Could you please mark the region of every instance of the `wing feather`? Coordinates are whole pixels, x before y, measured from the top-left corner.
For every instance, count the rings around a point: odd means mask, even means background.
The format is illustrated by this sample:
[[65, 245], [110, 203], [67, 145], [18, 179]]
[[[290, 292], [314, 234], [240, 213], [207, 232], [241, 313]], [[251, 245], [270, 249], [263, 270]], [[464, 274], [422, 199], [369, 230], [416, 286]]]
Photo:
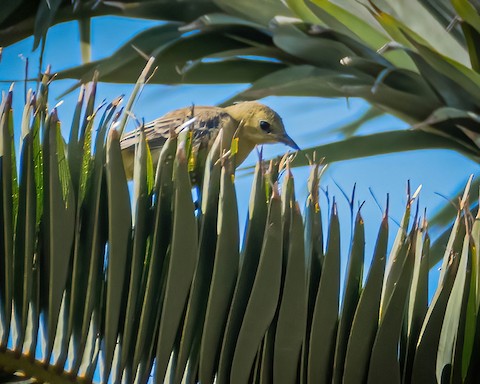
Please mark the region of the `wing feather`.
[[[234, 119], [222, 108], [200, 106], [196, 107], [184, 108], [172, 111], [157, 119], [145, 124], [144, 129], [148, 143], [151, 149], [157, 149], [163, 146], [169, 136], [172, 129], [175, 130], [194, 116], [195, 120], [190, 127], [194, 133], [193, 138], [194, 144], [199, 146], [208, 145], [214, 140], [222, 126]], [[139, 128], [123, 136], [120, 143], [122, 150], [133, 150], [139, 139]]]

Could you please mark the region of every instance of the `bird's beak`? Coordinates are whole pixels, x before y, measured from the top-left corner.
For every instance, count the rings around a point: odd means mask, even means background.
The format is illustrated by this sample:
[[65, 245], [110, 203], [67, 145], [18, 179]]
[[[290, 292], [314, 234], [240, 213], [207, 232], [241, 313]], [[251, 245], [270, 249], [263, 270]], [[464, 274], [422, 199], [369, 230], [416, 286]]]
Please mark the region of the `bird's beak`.
[[296, 150], [300, 150], [300, 148], [294, 141], [294, 140], [285, 133], [285, 134], [279, 137], [279, 141]]

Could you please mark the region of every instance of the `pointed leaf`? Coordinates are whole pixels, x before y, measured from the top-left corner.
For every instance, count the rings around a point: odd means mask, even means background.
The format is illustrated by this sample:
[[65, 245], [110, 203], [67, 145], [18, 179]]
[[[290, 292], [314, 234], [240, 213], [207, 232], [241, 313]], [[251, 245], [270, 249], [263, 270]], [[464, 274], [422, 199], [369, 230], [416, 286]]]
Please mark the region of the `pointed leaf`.
[[[130, 268], [130, 272], [124, 328], [122, 338], [121, 365], [126, 370], [125, 374], [128, 381], [133, 379], [128, 379], [129, 375], [134, 375], [136, 367], [132, 367], [133, 361], [134, 347], [135, 347], [139, 321], [140, 320], [141, 300], [144, 297], [145, 283], [142, 278], [144, 271], [144, 266], [149, 263], [146, 259], [147, 239], [150, 233], [150, 229], [148, 212], [151, 198], [150, 193], [149, 176], [152, 172], [152, 163], [149, 149], [143, 129], [140, 133], [140, 139], [135, 152], [134, 178], [133, 209], [132, 217], [134, 226], [133, 231], [132, 255]], [[107, 374], [109, 366], [107, 364], [105, 371]], [[107, 376], [103, 378], [107, 382]]]
[[439, 284], [426, 315], [419, 337], [416, 349], [412, 372], [411, 382], [415, 384], [430, 382], [431, 380], [436, 381], [436, 365], [437, 357], [436, 353], [432, 353], [432, 351], [438, 351], [440, 340], [440, 336], [445, 312], [458, 268], [459, 257], [451, 257], [449, 263], [446, 267], [447, 269], [444, 273], [443, 279], [439, 280]]
[[218, 202], [220, 186], [221, 166], [217, 160], [220, 154], [222, 135], [219, 134], [209, 152], [205, 167], [205, 173], [203, 181], [202, 202], [198, 250], [197, 263], [191, 288], [185, 320], [182, 333], [175, 375], [175, 382], [179, 383], [182, 379], [189, 358], [190, 360], [188, 375], [197, 369], [191, 361], [198, 361], [198, 355], [205, 317], [206, 308], [213, 270], [213, 259], [211, 255], [215, 253], [217, 237], [216, 232], [218, 209]]
[[[151, 341], [160, 321], [161, 310], [164, 299], [163, 290], [165, 286], [169, 267], [167, 251], [170, 242], [172, 231], [172, 201], [174, 190], [172, 175], [177, 143], [176, 135], [167, 140], [162, 148], [158, 161], [154, 191], [155, 200], [150, 261], [148, 269], [145, 293], [140, 319], [134, 357], [134, 367], [141, 366], [140, 371], [135, 374], [143, 380], [150, 374], [149, 370], [141, 368], [150, 366], [148, 362], [153, 352], [154, 346]], [[157, 370], [160, 363], [157, 359]]]
[[340, 383], [342, 382], [347, 347], [351, 329], [355, 313], [362, 289], [365, 243], [364, 222], [359, 210], [355, 222], [353, 238], [347, 269], [347, 274], [343, 299], [343, 303], [341, 312], [335, 351], [334, 370], [333, 382]]
[[309, 194], [307, 197], [304, 222], [305, 222], [304, 235], [306, 266], [306, 286], [307, 308], [306, 331], [302, 348], [301, 377], [302, 383], [306, 380], [309, 346], [311, 329], [311, 325], [320, 278], [324, 259], [323, 240], [323, 234], [321, 210], [319, 202], [319, 184], [321, 173], [325, 168], [320, 169], [320, 165], [316, 164], [311, 167], [310, 174], [308, 180], [308, 190]]
[[334, 203], [332, 209], [330, 220], [330, 225], [327, 242], [327, 249], [324, 261], [314, 309], [311, 329], [309, 349], [307, 381], [325, 383], [330, 382], [333, 376], [333, 361], [338, 323], [340, 279], [340, 230], [336, 204]]
[[464, 238], [461, 254], [456, 257], [460, 258], [457, 272], [445, 312], [439, 342], [437, 354], [436, 371], [437, 380], [440, 381], [446, 372], [450, 372], [450, 376], [454, 383], [462, 380], [461, 364], [463, 348], [463, 341], [465, 313], [468, 300], [470, 281], [470, 275], [472, 258], [470, 245], [471, 237], [467, 234]]
[[1, 104], [0, 111], [0, 176], [1, 188], [0, 193], [2, 198], [0, 212], [0, 217], [2, 220], [2, 230], [0, 236], [0, 244], [2, 247], [2, 252], [0, 252], [0, 277], [2, 275], [0, 293], [0, 345], [4, 348], [7, 344], [9, 332], [12, 306], [13, 286], [13, 272], [14, 232], [16, 216], [16, 200], [18, 196], [16, 176], [16, 167], [14, 147], [12, 101], [13, 93], [11, 89]]
[[455, 150], [470, 156], [475, 159], [479, 157], [478, 153], [473, 153], [467, 148], [441, 136], [430, 133], [417, 130], [406, 130], [404, 131], [397, 131], [385, 132], [364, 136], [358, 136], [346, 139], [341, 141], [307, 149], [300, 151], [292, 163], [292, 167], [298, 167], [308, 165], [307, 157], [301, 155], [313, 156], [313, 152], [325, 158], [325, 162], [329, 163], [345, 160], [378, 155], [388, 153], [422, 149], [446, 148]]
[[132, 224], [129, 193], [122, 160], [118, 132], [114, 129], [109, 132], [106, 155], [106, 176], [108, 200], [108, 256], [106, 294], [105, 323], [105, 361], [110, 365], [116, 347], [121, 323], [121, 314], [122, 308], [125, 304], [127, 294], [125, 284], [126, 279], [125, 274], [129, 265], [130, 241]]
[[382, 317], [387, 305], [388, 305], [391, 296], [405, 265], [405, 260], [408, 255], [408, 250], [409, 244], [407, 241], [408, 225], [409, 227], [412, 200], [410, 194], [410, 185], [408, 183], [407, 202], [403, 216], [388, 258], [385, 272], [386, 276], [384, 280], [381, 304], [380, 317]]
[[43, 284], [48, 287], [48, 306], [47, 329], [48, 335], [45, 355], [48, 361], [50, 360], [60, 312], [60, 308], [70, 271], [70, 256], [73, 243], [75, 220], [75, 198], [67, 161], [65, 148], [56, 111], [50, 115], [48, 126], [44, 133], [43, 151], [44, 155], [44, 223], [43, 232], [46, 240], [45, 247], [45, 270], [46, 274], [43, 278]]
[[369, 364], [368, 379], [368, 383], [385, 383], [386, 381], [401, 384], [401, 375], [400, 364], [398, 358], [398, 347], [403, 321], [404, 311], [407, 301], [408, 292], [410, 288], [414, 259], [413, 260], [414, 253], [410, 251], [406, 258], [398, 260], [398, 262], [403, 262], [403, 267], [387, 304], [380, 323], [372, 350]]
[[429, 254], [430, 239], [427, 232], [423, 238], [422, 236], [423, 230], [418, 229], [415, 238], [415, 244], [411, 244], [415, 247], [415, 259], [412, 279], [412, 283], [407, 311], [407, 335], [408, 339], [406, 349], [406, 353], [403, 377], [409, 380], [411, 376], [416, 347], [421, 329], [428, 307], [428, 294]]
[[249, 206], [249, 213], [246, 225], [242, 255], [242, 261], [227, 321], [219, 362], [218, 374], [217, 379], [219, 383], [228, 383], [230, 379], [230, 372], [237, 339], [241, 326], [243, 318], [255, 277], [258, 265], [266, 223], [268, 209], [265, 186], [264, 169], [261, 162], [257, 162], [252, 187]]
[[281, 213], [281, 201], [276, 191], [270, 201], [268, 218], [258, 268], [239, 334], [232, 363], [230, 383], [247, 383], [253, 366], [256, 354], [264, 335], [274, 316], [278, 302], [280, 290], [282, 262], [282, 242]]
[[386, 256], [388, 240], [388, 219], [386, 214], [381, 224], [369, 273], [356, 310], [347, 347], [345, 361], [343, 382], [347, 384], [351, 383], [366, 382], [367, 378], [371, 351], [374, 343], [379, 321], [380, 301], [386, 261]]
[[305, 255], [303, 239], [303, 230], [302, 219], [298, 205], [296, 203], [292, 211], [292, 219], [290, 229], [288, 255], [276, 330], [274, 347], [273, 366], [273, 382], [278, 383], [297, 383], [300, 354], [305, 332], [307, 307], [306, 296], [305, 267]]
[[217, 241], [212, 279], [207, 306], [200, 350], [199, 371], [200, 382], [213, 382], [229, 310], [237, 278], [239, 261], [239, 242], [238, 213], [237, 202], [233, 180], [233, 163], [227, 162], [222, 168], [218, 214], [217, 233], [218, 237]]
[[192, 200], [191, 187], [188, 172], [185, 147], [179, 146], [174, 167], [174, 194], [173, 221], [170, 260], [162, 309], [156, 355], [156, 364], [155, 381], [159, 383], [163, 382], [165, 373], [179, 327], [181, 323], [181, 319], [186, 304], [189, 291], [191, 287], [198, 250], [197, 224], [194, 213], [194, 205]]

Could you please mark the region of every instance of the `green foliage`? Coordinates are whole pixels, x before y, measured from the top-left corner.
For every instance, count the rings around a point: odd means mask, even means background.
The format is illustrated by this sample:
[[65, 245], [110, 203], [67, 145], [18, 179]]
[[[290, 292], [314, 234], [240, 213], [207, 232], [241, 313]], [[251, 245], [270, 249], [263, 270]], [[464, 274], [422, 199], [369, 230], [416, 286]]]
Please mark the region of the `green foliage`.
[[[371, 265], [365, 265], [363, 218], [357, 210], [343, 295], [340, 289], [340, 241], [346, 233], [333, 204], [326, 231], [323, 227], [318, 192], [321, 167], [312, 163], [304, 218], [298, 208], [289, 167], [309, 165], [304, 154], [325, 156], [327, 162], [413, 149], [450, 148], [478, 161], [480, 16], [478, 4], [468, 0], [336, 2], [325, 0], [209, 0], [117, 2], [41, 0], [5, 2], [0, 13], [0, 46], [7, 46], [33, 34], [35, 47], [43, 47], [49, 26], [67, 20], [79, 20], [83, 57], [88, 61], [90, 17], [111, 14], [167, 20], [164, 24], [139, 33], [109, 57], [60, 72], [57, 78], [76, 78], [81, 89], [67, 144], [61, 135], [57, 112], [47, 107], [50, 70], [44, 74], [36, 96], [29, 92], [21, 123], [20, 160], [16, 160], [11, 90], [3, 98], [0, 110], [0, 382], [16, 381], [20, 375], [51, 383], [106, 381], [147, 382], [152, 375], [155, 382], [247, 382], [303, 383], [324, 382], [478, 382], [480, 283], [480, 227], [467, 208], [467, 197], [478, 197], [478, 181], [467, 187], [454, 223], [431, 247], [425, 218], [410, 214], [415, 195], [408, 202], [392, 250], [388, 251], [388, 209], [382, 221]], [[207, 158], [199, 201], [193, 202], [188, 169], [189, 140], [184, 136], [170, 138], [164, 147], [155, 174], [144, 137], [138, 146], [132, 197], [123, 170], [119, 141], [129, 115], [116, 112], [121, 99], [95, 109], [95, 82], [87, 95], [83, 84], [95, 80], [138, 83], [126, 109], [130, 110], [154, 62], [159, 68], [149, 80], [155, 83], [250, 83], [249, 87], [229, 101], [256, 99], [272, 95], [339, 97], [362, 97], [374, 105], [372, 110], [342, 130], [345, 140], [307, 149], [286, 165], [257, 163], [242, 247], [234, 184], [234, 159]], [[386, 112], [395, 114], [412, 125], [413, 130], [384, 132], [358, 137], [352, 136], [359, 124]], [[439, 285], [428, 304], [428, 269], [442, 259]], [[136, 78], [145, 61], [132, 46], [152, 57], [139, 82]], [[435, 220], [445, 223], [452, 215], [444, 209]], [[94, 373], [101, 361], [104, 367], [99, 377]]]
[[[232, 100], [251, 100], [273, 95], [337, 97], [361, 97], [373, 104], [377, 110], [395, 114], [418, 129], [398, 141], [399, 132], [387, 132], [384, 137], [392, 143], [389, 152], [425, 148], [451, 148], [478, 161], [479, 152], [477, 143], [480, 99], [477, 91], [480, 81], [478, 60], [479, 8], [467, 0], [398, 2], [393, 0], [370, 1], [364, 4], [356, 2], [332, 2], [328, 0], [246, 0], [234, 4], [224, 0], [154, 0], [138, 2], [117, 1], [113, 2], [77, 1], [72, 5], [66, 1], [57, 0], [51, 3], [40, 1], [27, 2], [21, 7], [12, 5], [3, 8], [0, 18], [0, 45], [7, 46], [28, 35], [34, 35], [34, 47], [45, 43], [48, 26], [67, 20], [78, 20], [81, 25], [83, 55], [87, 58], [86, 48], [89, 44], [89, 17], [109, 14], [158, 19], [167, 22], [138, 34], [108, 57], [59, 72], [57, 78], [74, 78], [86, 84], [97, 70], [99, 81], [134, 82], [145, 61], [138, 51], [155, 58], [158, 69], [149, 81], [162, 84], [195, 83], [250, 83], [249, 87]], [[374, 137], [366, 136], [362, 145], [363, 153], [351, 156], [369, 156], [381, 153]], [[339, 159], [326, 150], [327, 162], [333, 162]], [[323, 155], [325, 148], [319, 147], [316, 152]], [[350, 127], [346, 126], [344, 131], [348, 137]], [[292, 166], [303, 164], [294, 161]]]
[[[225, 0], [155, 0], [132, 2], [124, 0], [103, 2], [93, 1], [24, 1], [3, 7], [0, 13], [0, 46], [8, 46], [28, 36], [34, 36], [34, 47], [44, 47], [49, 26], [68, 20], [77, 20], [80, 25], [82, 57], [88, 59], [81, 65], [61, 71], [56, 77], [78, 79], [78, 83], [66, 92], [89, 82], [96, 72], [100, 81], [121, 83], [126, 82], [134, 83], [145, 62], [145, 56], [154, 57], [158, 69], [149, 81], [164, 84], [193, 84], [248, 83], [249, 87], [227, 101], [260, 99], [269, 95], [286, 96], [360, 97], [372, 104], [372, 112], [339, 129], [343, 137], [339, 141], [305, 149], [292, 162], [291, 167], [307, 165], [306, 156], [316, 152], [330, 163], [347, 159], [421, 149], [445, 148], [457, 151], [478, 162], [480, 153], [478, 144], [480, 99], [477, 91], [480, 84], [479, 65], [480, 7], [475, 2], [466, 0], [416, 1], [377, 0], [365, 2], [318, 0], [243, 0], [234, 4]], [[90, 18], [102, 15], [119, 15], [160, 20], [162, 24], [140, 32], [110, 56], [93, 62], [88, 62], [90, 43]], [[351, 136], [358, 125], [384, 113], [394, 114], [412, 126], [410, 130], [379, 132], [362, 136]], [[443, 225], [452, 220], [456, 212], [447, 209], [432, 222]], [[75, 177], [78, 170], [70, 163], [71, 171]], [[475, 201], [478, 194], [475, 188], [472, 193]]]
[[[80, 25], [82, 57], [89, 58], [90, 17], [104, 15], [119, 15], [160, 20], [164, 23], [139, 33], [110, 56], [61, 71], [56, 78], [71, 78], [80, 80], [69, 91], [88, 82], [96, 72], [99, 80], [109, 82], [135, 82], [145, 62], [145, 55], [154, 57], [158, 69], [149, 81], [164, 84], [195, 84], [248, 83], [249, 87], [227, 101], [260, 99], [269, 95], [287, 96], [360, 97], [372, 104], [372, 112], [339, 129], [343, 137], [339, 141], [305, 149], [292, 162], [291, 167], [307, 165], [303, 154], [310, 155], [315, 152], [330, 162], [394, 152], [436, 148], [445, 148], [457, 151], [475, 161], [479, 161], [478, 130], [480, 99], [477, 91], [480, 84], [479, 65], [479, 6], [468, 0], [417, 1], [376, 0], [363, 3], [347, 1], [313, 0], [243, 0], [234, 4], [224, 0], [154, 0], [134, 2], [122, 0], [113, 2], [79, 1], [72, 2], [56, 0], [51, 3], [37, 0], [16, 2], [2, 8], [0, 15], [0, 46], [8, 46], [27, 36], [34, 36], [34, 47], [46, 44], [48, 26], [68, 20], [77, 20]], [[410, 130], [380, 132], [356, 137], [351, 135], [358, 125], [384, 113], [394, 114], [412, 126]], [[452, 220], [455, 212], [448, 208], [432, 222], [442, 225]], [[475, 188], [472, 193], [475, 201], [478, 194]], [[71, 166], [71, 173], [79, 171]]]
[[[47, 112], [47, 84], [46, 80], [38, 99], [30, 93], [22, 120], [21, 155], [17, 180], [11, 105], [12, 90], [4, 98], [1, 111], [0, 172], [1, 223], [0, 242], [0, 369], [2, 381], [13, 381], [19, 375], [55, 383], [121, 380], [145, 384], [152, 375], [155, 382], [234, 382], [314, 383], [319, 382], [431, 382], [443, 380], [476, 382], [480, 373], [475, 362], [479, 352], [479, 225], [467, 209], [468, 185], [445, 252], [438, 256], [430, 245], [426, 221], [410, 211], [418, 192], [408, 197], [405, 214], [388, 256], [388, 211], [381, 223], [371, 266], [365, 266], [364, 223], [359, 208], [352, 237], [344, 292], [341, 296], [340, 243], [346, 232], [333, 202], [328, 220], [328, 230], [323, 230], [319, 200], [320, 165], [312, 164], [306, 208], [303, 219], [295, 196], [289, 158], [256, 166], [244, 243], [241, 247], [234, 179], [234, 158], [221, 157], [213, 150], [206, 159], [200, 205], [193, 202], [188, 163], [189, 134], [172, 135], [163, 148], [154, 177], [149, 149], [142, 133], [137, 151], [132, 197], [125, 177], [117, 129], [119, 100], [94, 109], [94, 91], [87, 101], [82, 88], [73, 122], [73, 132], [67, 145], [63, 140], [56, 111]], [[442, 271], [433, 301], [428, 305], [428, 260], [443, 258]], [[100, 376], [94, 373], [102, 360]], [[363, 283], [363, 269], [369, 272]]]

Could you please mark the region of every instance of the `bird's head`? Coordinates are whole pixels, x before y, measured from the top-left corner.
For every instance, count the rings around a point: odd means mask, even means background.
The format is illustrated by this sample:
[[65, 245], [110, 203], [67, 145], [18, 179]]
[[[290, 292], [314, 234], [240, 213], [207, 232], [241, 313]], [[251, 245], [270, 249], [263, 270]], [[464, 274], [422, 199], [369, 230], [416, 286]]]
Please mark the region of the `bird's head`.
[[255, 101], [249, 101], [245, 102], [241, 102], [225, 108], [229, 114], [240, 124], [239, 136], [241, 141], [246, 140], [256, 145], [281, 142], [296, 150], [300, 149], [296, 143], [288, 136], [281, 118], [277, 113], [270, 108], [262, 104]]

